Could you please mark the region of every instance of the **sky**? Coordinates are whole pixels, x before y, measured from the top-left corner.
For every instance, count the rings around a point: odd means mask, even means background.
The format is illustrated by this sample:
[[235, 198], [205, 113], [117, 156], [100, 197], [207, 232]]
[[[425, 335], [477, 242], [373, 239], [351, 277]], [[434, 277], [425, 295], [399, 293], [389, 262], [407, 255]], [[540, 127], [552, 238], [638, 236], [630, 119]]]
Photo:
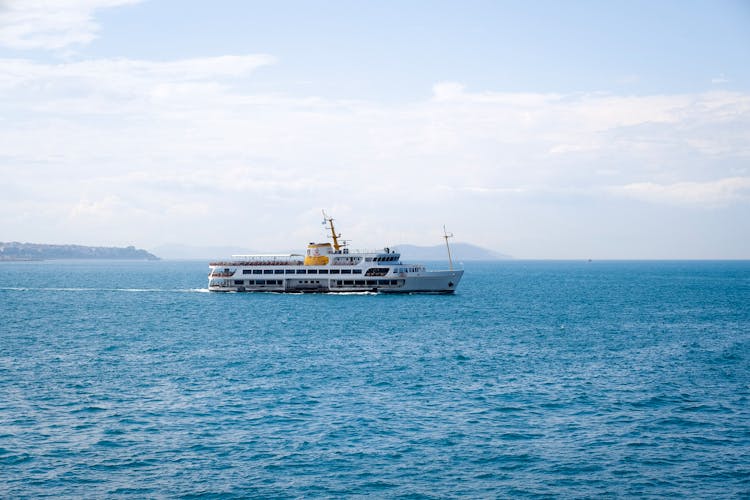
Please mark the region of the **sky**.
[[0, 240], [157, 248], [162, 245], [235, 246], [263, 251], [301, 249], [310, 241], [325, 241], [321, 210], [325, 208], [354, 248], [440, 244], [443, 224], [458, 240], [526, 259], [750, 259], [750, 2], [746, 1], [367, 1], [346, 1], [0, 0]]

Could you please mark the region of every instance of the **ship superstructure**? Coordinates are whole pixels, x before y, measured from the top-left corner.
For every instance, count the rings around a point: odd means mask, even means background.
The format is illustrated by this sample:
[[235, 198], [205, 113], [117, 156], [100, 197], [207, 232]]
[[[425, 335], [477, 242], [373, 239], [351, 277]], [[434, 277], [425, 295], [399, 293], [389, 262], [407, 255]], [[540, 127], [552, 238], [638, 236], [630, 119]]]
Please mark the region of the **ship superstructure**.
[[[335, 230], [334, 219], [323, 212], [324, 220], [333, 243], [309, 243], [304, 254], [233, 255], [231, 260], [211, 262], [208, 280], [208, 291], [244, 292], [249, 291], [282, 292], [366, 292], [389, 293], [454, 293], [463, 274], [463, 270], [454, 270], [449, 248], [450, 270], [433, 271], [420, 264], [403, 264], [399, 253], [389, 248], [376, 251], [362, 251], [350, 252], [347, 244]], [[450, 235], [446, 232], [444, 236], [447, 246]]]

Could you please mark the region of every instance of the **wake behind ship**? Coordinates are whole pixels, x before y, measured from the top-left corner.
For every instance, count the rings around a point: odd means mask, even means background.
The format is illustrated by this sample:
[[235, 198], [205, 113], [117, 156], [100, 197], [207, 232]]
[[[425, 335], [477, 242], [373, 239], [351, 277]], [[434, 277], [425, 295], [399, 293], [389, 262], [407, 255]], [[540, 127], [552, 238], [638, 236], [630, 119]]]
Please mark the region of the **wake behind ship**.
[[422, 265], [401, 263], [400, 254], [388, 248], [381, 251], [350, 252], [340, 235], [336, 233], [332, 218], [324, 214], [324, 222], [334, 243], [309, 243], [305, 254], [235, 255], [231, 261], [210, 262], [208, 291], [241, 292], [287, 292], [291, 293], [312, 292], [326, 293], [335, 292], [420, 293], [454, 293], [461, 279], [464, 270], [454, 270], [448, 240], [451, 235], [444, 234], [450, 265], [450, 270], [431, 271]]

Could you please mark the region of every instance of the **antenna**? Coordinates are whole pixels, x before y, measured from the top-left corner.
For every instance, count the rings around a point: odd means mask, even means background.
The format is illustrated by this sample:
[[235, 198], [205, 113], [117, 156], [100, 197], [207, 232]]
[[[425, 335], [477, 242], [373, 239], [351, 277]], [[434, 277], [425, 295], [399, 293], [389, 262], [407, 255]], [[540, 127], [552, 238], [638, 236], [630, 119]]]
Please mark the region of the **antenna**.
[[443, 227], [444, 233], [443, 238], [445, 239], [447, 251], [448, 253], [449, 263], [449, 267], [451, 271], [453, 270], [453, 266], [451, 252], [449, 244], [448, 239], [454, 237], [453, 233], [448, 233], [446, 229], [445, 224]]
[[330, 226], [326, 228], [330, 230], [334, 248], [337, 252], [341, 247], [346, 246], [347, 242], [343, 240], [340, 244], [338, 238], [340, 238], [342, 234], [337, 234], [333, 223], [334, 219], [330, 217], [326, 214], [325, 210], [322, 211], [324, 218], [323, 222], [324, 226], [327, 222]]

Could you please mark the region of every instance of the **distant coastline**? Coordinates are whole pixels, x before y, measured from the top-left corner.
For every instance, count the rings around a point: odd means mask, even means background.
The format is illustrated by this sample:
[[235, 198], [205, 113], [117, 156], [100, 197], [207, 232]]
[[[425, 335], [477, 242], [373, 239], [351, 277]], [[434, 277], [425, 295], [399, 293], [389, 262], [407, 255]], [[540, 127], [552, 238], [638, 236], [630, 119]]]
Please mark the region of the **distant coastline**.
[[123, 247], [101, 247], [64, 244], [46, 244], [11, 242], [0, 242], [0, 261], [7, 262], [15, 262], [49, 260], [66, 259], [106, 259], [129, 260], [161, 260], [157, 256], [143, 249], [138, 249], [133, 246]]

